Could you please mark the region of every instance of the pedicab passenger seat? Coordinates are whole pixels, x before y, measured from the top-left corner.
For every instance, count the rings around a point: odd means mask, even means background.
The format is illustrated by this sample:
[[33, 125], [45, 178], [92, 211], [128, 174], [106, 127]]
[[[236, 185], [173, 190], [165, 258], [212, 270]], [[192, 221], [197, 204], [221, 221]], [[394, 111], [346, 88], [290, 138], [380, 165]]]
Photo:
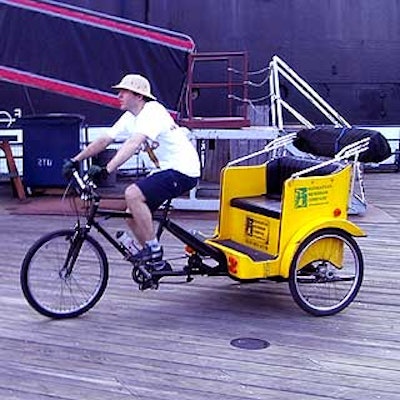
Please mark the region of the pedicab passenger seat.
[[[283, 156], [269, 161], [266, 166], [266, 194], [259, 196], [243, 197], [231, 198], [230, 205], [237, 208], [276, 219], [280, 219], [281, 215], [281, 202], [283, 189], [285, 181], [291, 177], [295, 173], [322, 163], [320, 160], [308, 158], [291, 156]], [[331, 174], [343, 166], [335, 161], [334, 163], [327, 165], [305, 174], [302, 176], [322, 176]]]

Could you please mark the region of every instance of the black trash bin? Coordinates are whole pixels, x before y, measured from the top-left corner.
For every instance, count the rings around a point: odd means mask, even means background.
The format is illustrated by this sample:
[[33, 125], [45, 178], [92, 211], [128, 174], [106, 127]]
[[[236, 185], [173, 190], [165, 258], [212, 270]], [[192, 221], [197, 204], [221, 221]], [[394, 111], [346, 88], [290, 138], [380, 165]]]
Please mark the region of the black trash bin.
[[20, 121], [23, 131], [23, 177], [24, 183], [28, 190], [32, 188], [61, 187], [65, 186], [67, 183], [61, 172], [64, 159], [70, 158], [78, 152], [80, 148], [80, 134], [82, 125], [84, 120], [84, 116], [73, 114], [42, 114], [22, 117]]

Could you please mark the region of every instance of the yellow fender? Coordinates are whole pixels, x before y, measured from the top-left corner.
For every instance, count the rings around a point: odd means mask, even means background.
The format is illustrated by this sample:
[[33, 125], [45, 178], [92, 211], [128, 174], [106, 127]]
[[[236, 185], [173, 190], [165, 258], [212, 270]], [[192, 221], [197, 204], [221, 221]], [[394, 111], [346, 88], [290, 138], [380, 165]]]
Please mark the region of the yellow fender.
[[366, 236], [366, 234], [363, 230], [353, 223], [347, 220], [327, 220], [325, 218], [318, 221], [318, 219], [306, 225], [296, 232], [286, 245], [285, 249], [282, 249], [283, 253], [280, 264], [281, 265], [280, 274], [283, 278], [288, 278], [290, 266], [293, 258], [298, 248], [305, 239], [312, 234], [317, 231], [328, 228], [331, 229], [338, 229], [347, 232], [350, 236], [361, 237]]

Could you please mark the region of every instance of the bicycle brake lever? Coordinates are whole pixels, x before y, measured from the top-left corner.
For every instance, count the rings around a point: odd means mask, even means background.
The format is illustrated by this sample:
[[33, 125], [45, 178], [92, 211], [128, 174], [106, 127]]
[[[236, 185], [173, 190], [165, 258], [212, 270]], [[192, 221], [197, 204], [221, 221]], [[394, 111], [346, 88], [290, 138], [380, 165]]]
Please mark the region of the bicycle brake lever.
[[96, 189], [97, 187], [97, 186], [94, 182], [89, 176], [90, 175], [86, 174], [83, 177], [83, 182], [84, 182], [86, 186], [92, 187]]

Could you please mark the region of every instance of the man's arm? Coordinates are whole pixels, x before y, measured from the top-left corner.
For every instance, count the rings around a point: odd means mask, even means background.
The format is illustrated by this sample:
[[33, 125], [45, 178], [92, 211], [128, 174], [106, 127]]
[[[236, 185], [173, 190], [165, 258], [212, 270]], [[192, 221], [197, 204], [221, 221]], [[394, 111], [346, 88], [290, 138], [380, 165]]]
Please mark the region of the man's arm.
[[106, 168], [108, 173], [110, 173], [114, 171], [131, 157], [133, 156], [138, 149], [142, 143], [146, 140], [146, 136], [141, 134], [135, 134], [124, 142], [115, 155], [108, 163]]
[[98, 138], [92, 142], [84, 149], [79, 153], [72, 158], [73, 161], [77, 161], [79, 162], [90, 157], [92, 157], [96, 155], [107, 148], [109, 144], [113, 143], [113, 139], [107, 135], [105, 135]]

